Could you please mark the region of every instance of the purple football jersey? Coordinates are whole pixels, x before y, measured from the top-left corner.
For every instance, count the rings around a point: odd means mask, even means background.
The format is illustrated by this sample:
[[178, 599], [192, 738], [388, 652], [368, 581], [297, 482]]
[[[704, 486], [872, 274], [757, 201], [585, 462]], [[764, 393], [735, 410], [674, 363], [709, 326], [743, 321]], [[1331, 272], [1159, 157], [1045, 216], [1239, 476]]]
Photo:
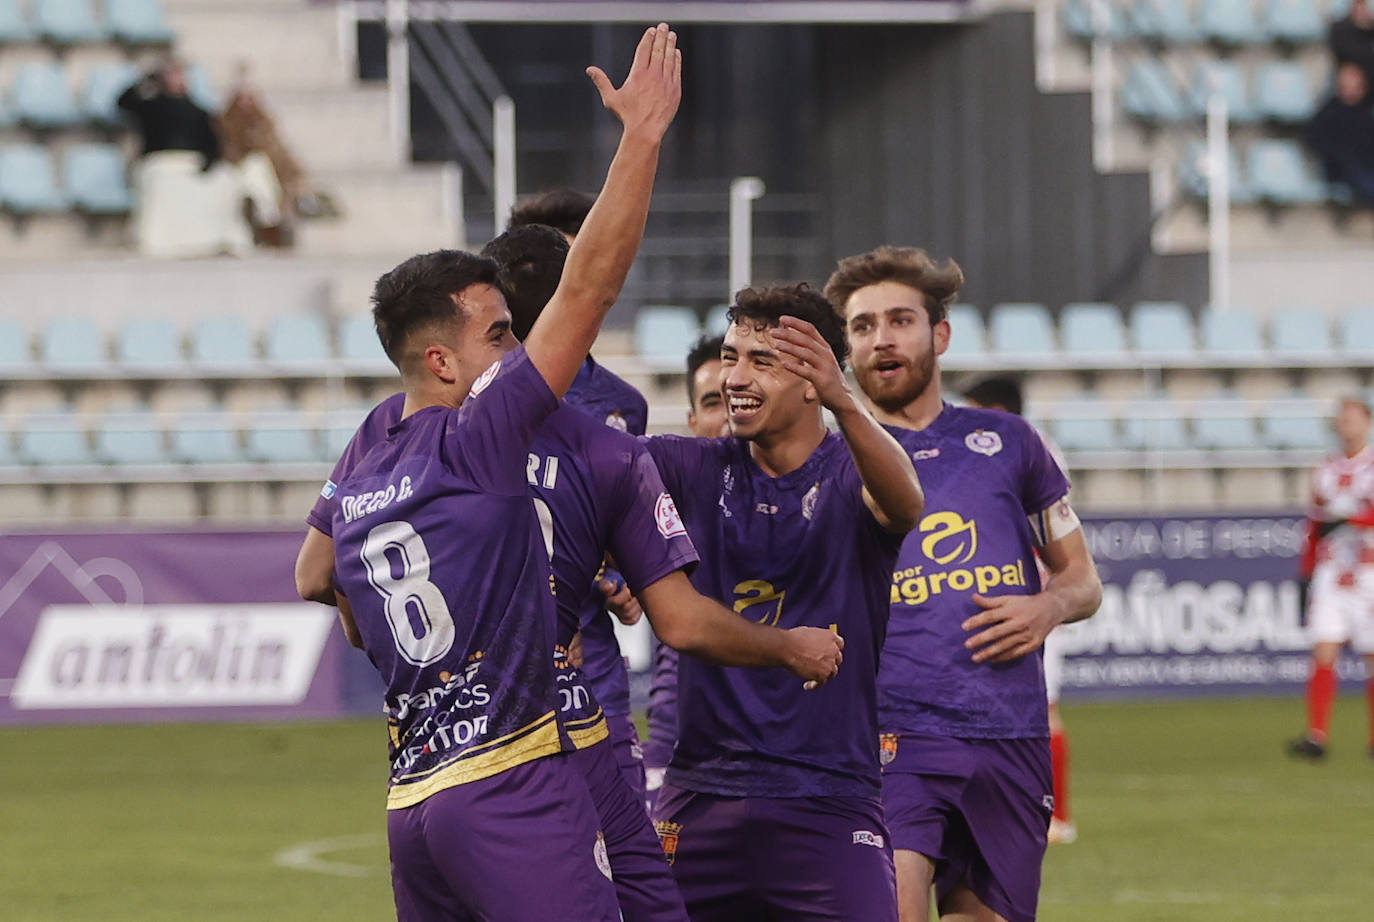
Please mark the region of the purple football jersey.
[[678, 679], [679, 653], [665, 644], [656, 643], [647, 713], [648, 740], [643, 744], [643, 754], [646, 768], [663, 768], [667, 766], [677, 739]]
[[539, 521], [526, 484], [525, 465], [537, 429], [559, 404], [522, 348], [515, 349], [481, 376], [462, 408], [426, 407], [395, 424], [338, 485], [332, 531], [335, 543], [335, 577], [352, 606], [366, 652], [386, 683], [385, 707], [391, 735], [390, 809], [415, 805], [440, 790], [481, 779], [560, 750], [553, 658], [554, 601], [549, 589], [549, 564]]
[[912, 457], [926, 494], [923, 520], [906, 538], [892, 579], [890, 620], [879, 673], [880, 724], [884, 733], [917, 733], [965, 738], [1048, 737], [1042, 657], [1039, 652], [1010, 663], [973, 663], [962, 622], [981, 610], [970, 597], [1037, 593], [1040, 588], [1033, 533], [1028, 518], [1047, 509], [1068, 493], [1068, 483], [1035, 430], [1020, 417], [999, 411], [947, 406], [923, 431], [887, 427]]
[[767, 476], [751, 459], [748, 443], [732, 438], [710, 440], [665, 436], [648, 439], [650, 449], [702, 558], [693, 580], [698, 590], [756, 621], [785, 628], [806, 625], [836, 629], [847, 640], [839, 676], [815, 692], [804, 692], [801, 680], [782, 669], [721, 668], [684, 656], [679, 661], [679, 737], [667, 774], [668, 783], [683, 789], [729, 797], [877, 796], [879, 788], [875, 679], [888, 611], [891, 572], [902, 539], [883, 530], [863, 503], [860, 479], [844, 439], [831, 432], [801, 467], [778, 478]]

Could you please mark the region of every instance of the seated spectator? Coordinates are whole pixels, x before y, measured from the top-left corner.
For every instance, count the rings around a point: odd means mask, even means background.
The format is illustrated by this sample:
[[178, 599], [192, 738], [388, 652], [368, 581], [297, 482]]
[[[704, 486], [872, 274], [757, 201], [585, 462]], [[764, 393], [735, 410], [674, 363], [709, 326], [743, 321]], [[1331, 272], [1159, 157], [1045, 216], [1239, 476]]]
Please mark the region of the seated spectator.
[[1344, 63], [1337, 69], [1335, 93], [1317, 112], [1307, 127], [1307, 144], [1321, 157], [1328, 181], [1347, 184], [1359, 199], [1374, 205], [1374, 101], [1364, 71], [1355, 63]]
[[1329, 44], [1337, 65], [1348, 63], [1357, 65], [1363, 70], [1367, 84], [1374, 85], [1374, 12], [1369, 7], [1368, 0], [1352, 0], [1348, 16], [1331, 24], [1329, 32]]
[[169, 61], [159, 68], [146, 74], [118, 98], [119, 107], [133, 114], [143, 137], [143, 155], [169, 150], [199, 152], [204, 158], [203, 169], [208, 170], [220, 159], [220, 145], [211, 116], [190, 99], [185, 71], [178, 61]]

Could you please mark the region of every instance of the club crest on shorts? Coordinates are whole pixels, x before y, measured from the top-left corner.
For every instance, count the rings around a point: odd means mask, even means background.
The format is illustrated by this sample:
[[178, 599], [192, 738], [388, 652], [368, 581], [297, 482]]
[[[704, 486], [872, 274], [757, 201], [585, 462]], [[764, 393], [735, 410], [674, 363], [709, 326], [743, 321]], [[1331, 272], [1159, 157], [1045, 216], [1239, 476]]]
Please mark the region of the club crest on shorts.
[[885, 847], [885, 839], [882, 834], [873, 832], [868, 830], [855, 830], [852, 834], [852, 844], [865, 845], [875, 847], [881, 849]]
[[655, 504], [655, 518], [658, 529], [663, 537], [668, 538], [687, 535], [684, 524], [672, 498], [668, 493], [661, 493]]
[[880, 734], [880, 765], [885, 766], [895, 760], [898, 749], [899, 734]]
[[990, 457], [1000, 452], [1003, 446], [1000, 434], [994, 431], [982, 430], [976, 430], [965, 437], [965, 444], [970, 450]]
[[653, 825], [658, 836], [666, 861], [670, 866], [674, 864], [682, 826], [681, 824], [668, 821], [656, 821]]
[[808, 521], [812, 519], [815, 511], [819, 496], [820, 483], [816, 481], [804, 496], [802, 500], [802, 515]]
[[1042, 807], [1049, 813], [1053, 814], [1055, 803], [1054, 795], [1051, 793], [1043, 795], [1042, 800]]
[[604, 835], [601, 831], [598, 831], [594, 848], [594, 858], [598, 869], [608, 880], [612, 880], [613, 876]]

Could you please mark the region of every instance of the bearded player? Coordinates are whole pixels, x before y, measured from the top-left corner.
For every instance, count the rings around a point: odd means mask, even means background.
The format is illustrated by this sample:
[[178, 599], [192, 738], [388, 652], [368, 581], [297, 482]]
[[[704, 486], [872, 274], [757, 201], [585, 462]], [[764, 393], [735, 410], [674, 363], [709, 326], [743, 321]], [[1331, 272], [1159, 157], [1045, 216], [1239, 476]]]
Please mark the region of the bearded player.
[[[962, 285], [962, 272], [951, 260], [938, 265], [919, 249], [887, 247], [843, 260], [826, 285], [827, 297], [844, 318], [857, 380], [881, 419], [913, 458], [927, 494], [925, 515], [906, 539], [891, 582], [891, 614], [878, 683], [884, 806], [894, 849], [900, 917], [905, 922], [928, 919], [932, 886], [942, 918], [1031, 922], [1036, 916], [1041, 867], [1053, 802], [1041, 645], [1054, 626], [1090, 616], [1100, 602], [1101, 586], [1076, 516], [1067, 501], [1068, 483], [1034, 430], [1020, 418], [1002, 412], [952, 407], [942, 400], [938, 361], [951, 339], [947, 314]], [[1037, 550], [1051, 574], [1043, 587], [1036, 569]]]

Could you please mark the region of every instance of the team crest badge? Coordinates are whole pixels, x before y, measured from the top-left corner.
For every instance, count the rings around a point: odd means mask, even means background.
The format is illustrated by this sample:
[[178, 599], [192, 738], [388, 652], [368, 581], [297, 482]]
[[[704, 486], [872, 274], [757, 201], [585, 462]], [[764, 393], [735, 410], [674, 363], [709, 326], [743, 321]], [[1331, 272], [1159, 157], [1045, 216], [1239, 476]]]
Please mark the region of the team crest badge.
[[674, 864], [682, 825], [668, 821], [655, 821], [654, 826], [667, 862], [670, 866]]
[[802, 500], [802, 515], [807, 521], [811, 520], [814, 514], [818, 500], [819, 494], [819, 482], [816, 482], [808, 491], [804, 496]]
[[604, 876], [609, 880], [613, 880], [613, 876], [608, 854], [605, 838], [602, 832], [598, 831], [596, 841], [594, 848], [594, 857], [597, 867]]
[[621, 432], [628, 432], [628, 426], [627, 422], [618, 411], [614, 411], [606, 417], [605, 423], [608, 427]]
[[1004, 446], [1000, 436], [996, 431], [977, 430], [966, 435], [965, 444], [970, 450], [990, 457], [1000, 452]]
[[666, 493], [661, 493], [655, 505], [655, 518], [658, 529], [664, 538], [670, 538], [687, 535], [687, 531], [679, 513], [671, 496]]
[[880, 765], [886, 766], [895, 760], [897, 754], [899, 738], [898, 734], [880, 734]]

